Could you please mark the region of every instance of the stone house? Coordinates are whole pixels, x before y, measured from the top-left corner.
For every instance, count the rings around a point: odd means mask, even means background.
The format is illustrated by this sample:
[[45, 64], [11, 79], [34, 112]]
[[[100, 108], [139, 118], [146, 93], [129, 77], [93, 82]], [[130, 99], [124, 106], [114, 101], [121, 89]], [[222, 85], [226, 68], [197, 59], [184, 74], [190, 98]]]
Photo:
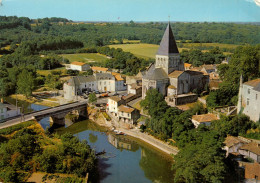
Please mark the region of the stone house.
[[119, 121], [133, 125], [136, 124], [137, 121], [140, 117], [140, 113], [137, 109], [123, 105], [120, 105], [118, 108], [118, 117]]
[[249, 116], [251, 120], [255, 121], [256, 122], [260, 120], [260, 78], [243, 83], [242, 82], [242, 75], [240, 80], [239, 97], [237, 108], [237, 112], [239, 113], [241, 112]]
[[203, 125], [210, 126], [212, 121], [217, 120], [219, 119], [217, 115], [213, 114], [212, 114], [208, 113], [210, 114], [194, 115], [192, 117], [192, 122], [196, 128], [200, 125], [205, 124]]
[[120, 97], [116, 96], [112, 96], [108, 98], [107, 109], [107, 111], [114, 115], [114, 116], [118, 116], [118, 107], [123, 104], [125, 104], [125, 101]]
[[80, 62], [74, 61], [76, 62], [72, 62], [72, 63], [67, 65], [66, 69], [69, 70], [69, 69], [72, 70], [85, 71], [90, 70], [90, 65], [82, 62]]
[[250, 142], [250, 143], [242, 145], [239, 150], [239, 152], [240, 154], [246, 156], [244, 157], [248, 157], [252, 159], [256, 162], [260, 163], [260, 144], [259, 144], [255, 142]]

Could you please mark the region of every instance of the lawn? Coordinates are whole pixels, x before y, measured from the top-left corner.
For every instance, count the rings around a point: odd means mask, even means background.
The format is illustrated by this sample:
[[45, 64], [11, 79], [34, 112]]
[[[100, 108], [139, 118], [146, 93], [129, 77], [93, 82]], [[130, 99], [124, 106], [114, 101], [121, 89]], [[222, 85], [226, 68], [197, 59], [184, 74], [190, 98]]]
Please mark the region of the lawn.
[[230, 44], [214, 43], [182, 43], [184, 48], [189, 48], [204, 47], [217, 47], [221, 48], [234, 49], [240, 45]]
[[70, 63], [71, 62], [77, 61], [86, 63], [97, 62], [103, 62], [108, 59], [105, 55], [100, 54], [96, 53], [81, 53], [77, 54], [65, 54], [59, 55], [65, 58], [69, 59]]

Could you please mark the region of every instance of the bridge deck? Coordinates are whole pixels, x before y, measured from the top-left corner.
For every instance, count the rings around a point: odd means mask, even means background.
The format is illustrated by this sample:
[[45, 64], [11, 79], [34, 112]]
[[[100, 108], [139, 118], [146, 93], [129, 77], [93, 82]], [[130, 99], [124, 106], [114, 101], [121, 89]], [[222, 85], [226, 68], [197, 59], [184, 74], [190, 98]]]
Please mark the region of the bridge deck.
[[[46, 115], [60, 112], [65, 111], [72, 108], [75, 108], [83, 106], [87, 104], [87, 101], [77, 101], [79, 102], [69, 103], [71, 104], [66, 104], [55, 107], [45, 109], [26, 114], [22, 116], [18, 116], [13, 118], [9, 120], [8, 119], [4, 122], [0, 124], [0, 129], [8, 127], [13, 125], [18, 124], [22, 122], [30, 120], [34, 118], [36, 118], [40, 116], [46, 116]], [[22, 118], [23, 116], [23, 120]]]

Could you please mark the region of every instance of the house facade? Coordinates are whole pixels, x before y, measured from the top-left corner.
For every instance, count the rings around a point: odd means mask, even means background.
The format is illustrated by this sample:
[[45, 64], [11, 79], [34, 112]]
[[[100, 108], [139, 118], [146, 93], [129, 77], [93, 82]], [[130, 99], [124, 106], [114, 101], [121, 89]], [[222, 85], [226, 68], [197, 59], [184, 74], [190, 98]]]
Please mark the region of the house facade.
[[237, 112], [239, 113], [241, 112], [249, 116], [251, 120], [255, 121], [255, 122], [259, 121], [260, 117], [260, 78], [243, 83], [242, 82], [242, 75], [240, 80], [239, 97], [237, 108]]
[[63, 86], [64, 98], [68, 100], [75, 100], [77, 96], [82, 94], [85, 91], [92, 91], [107, 92], [111, 92], [122, 91], [126, 90], [126, 87], [124, 83], [124, 79], [120, 76], [120, 77], [117, 75], [115, 76], [110, 73], [94, 73], [93, 75], [89, 76], [79, 76], [73, 77], [66, 82], [65, 82]]
[[107, 108], [108, 112], [112, 113], [114, 116], [118, 116], [118, 107], [123, 104], [125, 104], [125, 101], [120, 97], [117, 96], [113, 96], [108, 98]]
[[138, 110], [128, 106], [122, 105], [121, 104], [118, 108], [118, 117], [119, 121], [133, 125], [136, 124], [137, 121], [140, 117], [140, 112]]

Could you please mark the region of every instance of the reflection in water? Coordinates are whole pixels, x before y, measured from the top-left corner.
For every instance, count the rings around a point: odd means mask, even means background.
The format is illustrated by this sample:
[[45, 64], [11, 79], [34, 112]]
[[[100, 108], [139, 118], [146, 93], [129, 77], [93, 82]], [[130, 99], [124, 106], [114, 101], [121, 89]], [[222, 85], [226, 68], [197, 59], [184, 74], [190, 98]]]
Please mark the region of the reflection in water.
[[115, 134], [109, 133], [107, 137], [108, 137], [108, 140], [110, 144], [111, 144], [118, 149], [125, 149], [130, 151], [134, 151], [134, 152], [138, 150], [139, 148], [138, 144], [133, 141], [132, 141], [125, 136], [121, 135], [117, 135]]
[[89, 136], [89, 140], [91, 143], [95, 143], [97, 141], [98, 137], [99, 136], [92, 134], [94, 133], [90, 133]]
[[171, 170], [172, 164], [172, 163], [165, 159], [163, 160], [162, 161], [163, 157], [158, 156], [158, 154], [148, 149], [142, 147], [141, 150], [141, 159], [139, 163], [139, 165], [142, 169], [144, 172], [146, 177], [154, 182], [173, 182], [174, 178], [174, 171]]

